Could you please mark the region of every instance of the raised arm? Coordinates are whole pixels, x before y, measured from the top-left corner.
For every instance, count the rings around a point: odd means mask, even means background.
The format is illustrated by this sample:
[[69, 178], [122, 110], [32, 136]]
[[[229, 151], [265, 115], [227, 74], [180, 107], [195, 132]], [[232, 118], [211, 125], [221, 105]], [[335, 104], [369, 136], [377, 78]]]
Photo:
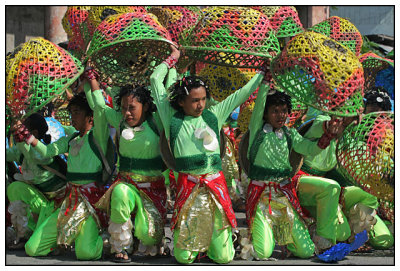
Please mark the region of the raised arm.
[[214, 106], [210, 107], [210, 111], [211, 111], [217, 116], [218, 120], [218, 126], [221, 128], [226, 119], [233, 110], [246, 101], [251, 94], [257, 89], [264, 77], [264, 72], [258, 72], [247, 84], [237, 91], [226, 98], [225, 100]]
[[164, 62], [157, 66], [150, 78], [151, 87], [150, 88], [151, 92], [151, 96], [153, 97], [155, 105], [157, 106], [157, 110], [159, 115], [166, 134], [166, 137], [169, 138], [169, 133], [170, 121], [172, 116], [175, 112], [171, 106], [169, 102], [168, 94], [165, 87], [163, 83], [166, 76], [169, 70], [177, 61], [180, 55], [179, 50], [178, 50], [172, 46], [173, 50], [171, 56], [167, 58]]
[[259, 89], [256, 100], [255, 99], [255, 104], [251, 117], [249, 125], [250, 136], [249, 139], [249, 146], [251, 146], [257, 132], [261, 127], [263, 123], [264, 110], [268, 93], [269, 91], [269, 85], [264, 83], [262, 83]]

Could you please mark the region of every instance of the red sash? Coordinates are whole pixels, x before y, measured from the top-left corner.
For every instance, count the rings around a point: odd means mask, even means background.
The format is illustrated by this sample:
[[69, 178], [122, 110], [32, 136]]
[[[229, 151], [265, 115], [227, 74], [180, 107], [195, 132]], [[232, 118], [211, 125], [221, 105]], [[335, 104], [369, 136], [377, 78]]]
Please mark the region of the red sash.
[[228, 219], [230, 224], [233, 228], [237, 228], [237, 223], [235, 215], [233, 210], [231, 201], [226, 183], [225, 178], [221, 170], [214, 178], [207, 177], [207, 174], [203, 175], [199, 178], [194, 177], [185, 173], [179, 173], [178, 181], [177, 186], [177, 193], [175, 202], [173, 215], [171, 221], [171, 229], [174, 230], [181, 209], [184, 204], [191, 193], [194, 186], [199, 183], [208, 187], [212, 192], [222, 206]]

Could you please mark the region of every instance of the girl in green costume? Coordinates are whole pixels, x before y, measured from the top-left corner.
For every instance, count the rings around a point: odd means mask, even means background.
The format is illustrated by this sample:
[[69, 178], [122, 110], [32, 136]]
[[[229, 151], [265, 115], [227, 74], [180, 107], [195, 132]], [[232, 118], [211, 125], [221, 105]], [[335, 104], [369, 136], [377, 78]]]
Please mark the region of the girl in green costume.
[[[119, 154], [119, 175], [96, 206], [106, 209], [110, 215], [108, 230], [111, 236], [109, 241], [114, 262], [131, 262], [127, 252], [133, 245], [132, 229], [134, 220], [134, 234], [144, 246], [148, 246], [147, 251], [153, 255], [159, 252], [161, 242], [164, 235], [164, 226], [166, 215], [166, 190], [163, 172], [165, 167], [160, 154], [159, 139], [159, 132], [162, 127], [158, 114], [155, 112], [156, 108], [152, 101], [149, 91], [143, 86], [135, 87], [128, 85], [121, 88], [117, 99], [117, 103], [121, 109], [121, 113], [106, 105], [95, 75], [90, 80], [94, 99], [95, 111], [105, 116], [105, 121], [117, 129]], [[131, 215], [135, 216], [131, 222]]]
[[[11, 183], [7, 188], [7, 196], [10, 202], [8, 209], [16, 232], [16, 238], [11, 248], [22, 248], [24, 244], [24, 240], [29, 237], [28, 233], [34, 230], [54, 209], [54, 198], [58, 199], [63, 196], [66, 181], [42, 167], [53, 163], [54, 158], [42, 158], [36, 150], [29, 145], [19, 141], [16, 145], [6, 151], [6, 161], [20, 161], [22, 158], [22, 174], [17, 173], [13, 176], [19, 180]], [[24, 123], [28, 130], [38, 138], [49, 145], [51, 138], [50, 134], [46, 134], [48, 126], [44, 117], [37, 113], [29, 116]]]
[[[311, 221], [301, 208], [296, 194], [297, 182], [290, 180], [292, 168], [289, 162], [289, 154], [292, 148], [299, 153], [313, 155], [317, 154], [328, 145], [333, 133], [337, 131], [338, 125], [334, 123], [323, 135], [319, 140], [313, 142], [304, 138], [294, 129], [289, 129], [284, 126], [291, 109], [290, 97], [283, 93], [274, 91], [268, 95], [268, 86], [264, 83], [259, 90], [250, 122], [249, 129], [250, 133], [248, 155], [250, 164], [249, 173], [250, 182], [247, 193], [246, 214], [248, 224], [257, 258], [264, 259], [271, 257], [276, 241], [279, 245], [285, 245], [296, 256], [302, 258], [310, 258], [314, 253], [315, 246], [310, 237], [306, 225]], [[319, 194], [326, 199], [331, 197], [334, 204], [338, 200], [340, 188], [333, 188]]]
[[96, 153], [100, 150], [105, 153], [109, 132], [108, 127], [104, 125], [105, 121], [96, 121], [103, 116], [91, 110], [89, 103], [92, 104], [91, 95], [86, 89], [87, 99], [82, 95], [76, 95], [69, 103], [68, 108], [71, 114], [71, 121], [77, 133], [61, 138], [57, 141], [46, 146], [31, 135], [22, 127], [19, 132], [26, 138], [27, 143], [31, 144], [43, 157], [52, 157], [60, 153], [68, 153], [67, 172], [67, 184], [65, 197], [61, 207], [56, 210], [42, 223], [38, 226], [24, 247], [28, 256], [46, 256], [59, 245], [70, 245], [75, 244], [75, 253], [78, 260], [97, 260], [102, 256], [103, 242], [99, 234], [101, 213], [92, 207], [104, 193], [104, 187], [96, 184], [96, 180], [101, 183], [102, 175], [102, 161]]
[[176, 169], [179, 173], [177, 184], [177, 192], [171, 226], [174, 232], [174, 256], [179, 263], [192, 263], [200, 252], [207, 252], [208, 257], [218, 263], [229, 263], [233, 258], [235, 253], [232, 242], [232, 227], [236, 229], [236, 221], [225, 180], [222, 171], [219, 144], [219, 132], [226, 119], [233, 110], [247, 99], [250, 95], [257, 88], [264, 76], [264, 73], [258, 73], [242, 88], [218, 104], [205, 109], [207, 96], [209, 98], [209, 93], [205, 84], [200, 78], [192, 76], [186, 77], [175, 83], [173, 90], [169, 95], [162, 82], [169, 69], [173, 68], [181, 53], [173, 47], [171, 56], [156, 68], [150, 78], [152, 95], [158, 110], [171, 151], [175, 159]]

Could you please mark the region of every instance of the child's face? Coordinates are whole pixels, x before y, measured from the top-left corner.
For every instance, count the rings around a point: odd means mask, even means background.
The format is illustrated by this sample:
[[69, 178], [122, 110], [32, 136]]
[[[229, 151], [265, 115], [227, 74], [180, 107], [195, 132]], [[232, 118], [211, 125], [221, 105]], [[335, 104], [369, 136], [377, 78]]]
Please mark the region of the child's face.
[[127, 95], [123, 97], [122, 96], [121, 105], [121, 109], [126, 123], [131, 127], [135, 127], [142, 124], [145, 119], [145, 116], [148, 109], [148, 104], [143, 105], [143, 104], [138, 101], [137, 98], [132, 95], [127, 96]]
[[266, 113], [265, 115], [264, 113], [264, 118], [268, 124], [269, 123], [274, 129], [279, 129], [283, 127], [289, 114], [288, 112], [288, 108], [286, 104], [282, 105], [273, 105], [269, 107]]
[[91, 129], [92, 125], [92, 117], [88, 116], [86, 116], [86, 111], [81, 108], [75, 105], [72, 105], [70, 109], [71, 119], [71, 123], [72, 125], [76, 130], [80, 132], [84, 132]]
[[201, 87], [191, 89], [191, 90], [188, 96], [186, 96], [184, 100], [179, 102], [179, 105], [183, 108], [184, 114], [190, 116], [197, 117], [201, 116], [202, 113], [205, 108], [206, 102], [206, 90], [203, 86], [199, 86]]

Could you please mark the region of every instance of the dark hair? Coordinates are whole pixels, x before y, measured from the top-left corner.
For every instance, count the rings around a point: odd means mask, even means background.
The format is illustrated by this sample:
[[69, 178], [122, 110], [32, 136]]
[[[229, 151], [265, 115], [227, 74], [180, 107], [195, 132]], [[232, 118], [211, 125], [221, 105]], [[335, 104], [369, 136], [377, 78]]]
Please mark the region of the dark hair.
[[27, 128], [30, 131], [37, 130], [38, 132], [38, 139], [40, 140], [44, 139], [42, 140], [48, 145], [51, 141], [51, 135], [46, 133], [48, 130], [48, 125], [44, 117], [38, 113], [34, 113], [27, 117], [27, 118], [24, 122], [24, 124]]
[[266, 102], [264, 110], [264, 115], [268, 112], [268, 108], [274, 105], [287, 105], [289, 115], [291, 112], [292, 108], [291, 97], [285, 93], [280, 91], [277, 91], [273, 89], [271, 89], [269, 94], [267, 96]]
[[384, 111], [389, 111], [392, 109], [392, 105], [390, 99], [390, 98], [386, 89], [382, 87], [372, 87], [365, 93], [364, 98], [365, 102], [365, 106], [370, 105], [376, 105], [380, 107]]
[[178, 81], [174, 84], [172, 92], [171, 91], [170, 102], [171, 106], [176, 110], [182, 112], [182, 108], [179, 104], [179, 102], [183, 101], [189, 94], [192, 89], [200, 87], [204, 87], [206, 91], [206, 96], [209, 100], [210, 96], [210, 93], [208, 89], [208, 87], [206, 83], [201, 77], [195, 76], [187, 76], [180, 80]]
[[150, 94], [150, 91], [144, 86], [137, 86], [135, 87], [131, 85], [126, 85], [122, 87], [121, 87], [118, 95], [116, 95], [116, 101], [119, 108], [121, 108], [122, 98], [125, 96], [131, 96], [136, 97], [137, 101], [143, 104], [148, 104], [149, 108], [148, 109], [147, 114], [149, 114], [156, 111], [156, 107]]
[[72, 106], [76, 106], [85, 111], [85, 115], [89, 117], [93, 117], [93, 111], [90, 107], [87, 100], [84, 92], [81, 92], [81, 93], [74, 95], [72, 99], [70, 101], [67, 107], [67, 108], [70, 112]]

